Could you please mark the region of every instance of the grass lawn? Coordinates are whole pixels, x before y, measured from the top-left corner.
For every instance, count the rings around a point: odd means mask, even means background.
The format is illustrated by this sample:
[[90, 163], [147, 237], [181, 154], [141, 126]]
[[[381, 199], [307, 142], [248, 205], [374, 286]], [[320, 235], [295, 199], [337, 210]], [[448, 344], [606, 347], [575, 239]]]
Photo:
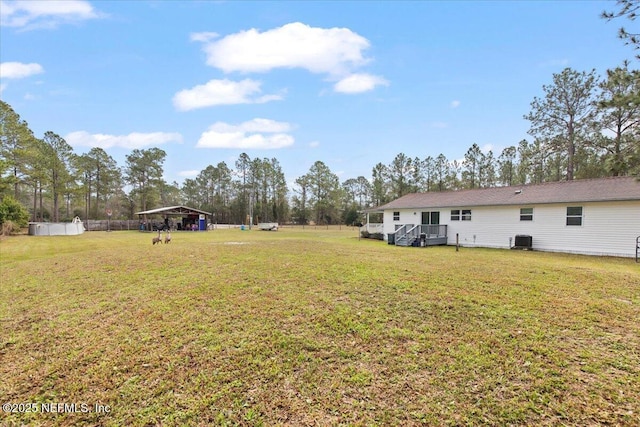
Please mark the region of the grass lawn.
[[285, 229], [275, 232], [228, 230], [174, 233], [171, 244], [151, 246], [152, 233], [126, 232], [92, 232], [77, 236], [17, 236], [0, 240], [0, 403], [11, 403], [19, 413], [0, 412], [0, 425], [182, 426], [187, 425], [307, 426], [513, 425], [640, 425], [640, 265], [633, 260], [532, 252], [446, 247], [402, 248], [371, 240], [358, 240], [356, 229]]

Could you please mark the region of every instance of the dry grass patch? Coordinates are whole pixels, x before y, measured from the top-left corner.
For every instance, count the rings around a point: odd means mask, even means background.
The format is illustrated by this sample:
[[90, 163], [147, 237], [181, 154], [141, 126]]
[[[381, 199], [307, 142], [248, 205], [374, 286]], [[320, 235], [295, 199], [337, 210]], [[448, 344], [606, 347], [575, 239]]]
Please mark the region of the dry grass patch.
[[108, 405], [111, 413], [0, 414], [0, 424], [19, 425], [402, 425], [636, 425], [640, 423], [640, 267], [631, 260], [481, 249], [398, 248], [376, 241], [358, 240], [355, 230], [283, 230], [276, 232], [227, 230], [204, 233], [174, 233], [172, 244], [151, 246], [151, 234], [132, 232], [97, 233], [55, 237], [18, 236], [0, 241], [1, 280], [0, 293], [0, 394], [3, 402], [64, 402]]

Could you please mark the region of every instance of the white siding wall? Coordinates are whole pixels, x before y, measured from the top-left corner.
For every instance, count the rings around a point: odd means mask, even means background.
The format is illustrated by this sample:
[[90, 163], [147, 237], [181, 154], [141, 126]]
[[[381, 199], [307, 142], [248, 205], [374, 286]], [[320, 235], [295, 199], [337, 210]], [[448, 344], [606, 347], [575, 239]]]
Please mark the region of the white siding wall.
[[[462, 246], [509, 248], [510, 240], [513, 246], [516, 235], [532, 235], [534, 250], [552, 251], [584, 254], [635, 257], [635, 240], [640, 234], [640, 201], [633, 202], [562, 204], [510, 206], [500, 207], [466, 207], [439, 209], [431, 209], [440, 211], [440, 224], [448, 224], [448, 244], [455, 245], [457, 232], [459, 235], [459, 241]], [[388, 233], [395, 231], [395, 225], [420, 223], [422, 209], [400, 210], [400, 221], [393, 221], [393, 211], [384, 211], [384, 226], [385, 240]], [[583, 219], [582, 226], [566, 226], [566, 210], [567, 206], [583, 206]], [[451, 221], [451, 209], [472, 209], [472, 221]], [[520, 211], [521, 207], [533, 207], [533, 221], [520, 221]]]
[[[395, 211], [384, 211], [383, 217], [384, 239], [387, 240], [388, 233], [392, 233], [396, 230], [396, 226], [402, 226], [400, 225], [410, 224], [417, 225], [421, 223], [421, 210], [397, 210]], [[400, 211], [400, 220], [396, 221], [393, 220], [393, 212], [397, 212]], [[414, 211], [416, 214], [414, 215]]]

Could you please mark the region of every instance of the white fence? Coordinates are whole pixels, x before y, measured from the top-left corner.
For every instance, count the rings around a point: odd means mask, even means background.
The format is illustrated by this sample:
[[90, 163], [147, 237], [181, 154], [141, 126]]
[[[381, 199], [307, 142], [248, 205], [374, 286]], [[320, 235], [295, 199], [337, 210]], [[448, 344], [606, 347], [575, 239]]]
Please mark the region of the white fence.
[[383, 233], [383, 224], [381, 223], [367, 223], [360, 227], [360, 231], [366, 231], [371, 234], [376, 233]]

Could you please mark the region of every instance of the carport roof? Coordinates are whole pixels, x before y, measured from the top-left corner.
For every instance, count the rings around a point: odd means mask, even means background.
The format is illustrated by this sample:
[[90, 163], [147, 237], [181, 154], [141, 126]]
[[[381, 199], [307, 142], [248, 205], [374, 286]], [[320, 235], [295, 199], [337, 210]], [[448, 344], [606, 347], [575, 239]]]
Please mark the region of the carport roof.
[[165, 207], [134, 213], [137, 215], [150, 215], [155, 214], [178, 215], [190, 215], [199, 214], [212, 215], [212, 213], [182, 205], [177, 206]]

